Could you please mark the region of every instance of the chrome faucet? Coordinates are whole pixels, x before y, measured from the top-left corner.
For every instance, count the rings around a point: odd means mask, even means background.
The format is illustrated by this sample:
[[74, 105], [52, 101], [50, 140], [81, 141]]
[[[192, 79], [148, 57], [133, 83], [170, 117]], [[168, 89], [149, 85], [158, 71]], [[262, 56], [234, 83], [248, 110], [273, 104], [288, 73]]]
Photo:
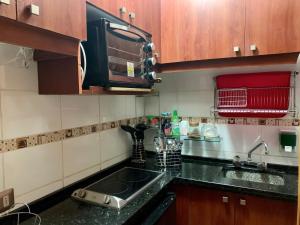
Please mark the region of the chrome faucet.
[[260, 161], [262, 162], [253, 162], [252, 159], [252, 153], [259, 148], [259, 147], [264, 146], [265, 154], [267, 154], [269, 153], [268, 146], [261, 138], [260, 136], [256, 139], [255, 143], [256, 142], [259, 140], [261, 141], [248, 151], [248, 156], [247, 161], [240, 161], [240, 157], [239, 156], [235, 156], [233, 160], [233, 165], [240, 168], [244, 166], [252, 166], [256, 167], [261, 170], [266, 170], [267, 168], [267, 163]]
[[252, 153], [261, 146], [264, 146], [265, 152], [265, 154], [268, 154], [269, 153], [268, 148], [268, 146], [262, 139], [258, 144], [248, 151], [248, 159], [247, 157], [248, 162], [251, 162], [252, 160]]

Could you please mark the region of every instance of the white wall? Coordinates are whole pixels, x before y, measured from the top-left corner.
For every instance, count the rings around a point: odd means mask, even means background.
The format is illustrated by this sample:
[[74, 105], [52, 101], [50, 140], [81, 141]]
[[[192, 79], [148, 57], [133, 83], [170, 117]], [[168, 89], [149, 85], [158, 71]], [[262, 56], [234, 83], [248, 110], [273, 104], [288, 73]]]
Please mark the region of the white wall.
[[[276, 65], [274, 66], [254, 67], [232, 68], [221, 68], [181, 73], [175, 73], [159, 74], [163, 81], [159, 86], [160, 97], [145, 97], [145, 115], [152, 114], [157, 115], [161, 112], [172, 111], [177, 108], [179, 116], [190, 117], [211, 117], [210, 109], [213, 105], [214, 101], [214, 77], [221, 74], [240, 73], [271, 71], [293, 71], [296, 65]], [[246, 153], [253, 144], [254, 140], [260, 135], [269, 145], [270, 151], [270, 155], [263, 158], [268, 162], [292, 165], [297, 165], [297, 153], [284, 153], [279, 146], [278, 134], [280, 129], [288, 129], [295, 130], [299, 127], [248, 125], [239, 125], [217, 124], [218, 131], [222, 139], [221, 143], [217, 144], [205, 143], [195, 143], [191, 146], [185, 143], [184, 147], [189, 148], [193, 148], [193, 153], [201, 156], [231, 159], [238, 154], [244, 159], [246, 159]], [[148, 149], [151, 149], [152, 138], [150, 134], [145, 142]], [[300, 94], [300, 78], [298, 75], [297, 80], [298, 85], [296, 92]], [[297, 93], [297, 106], [300, 106], [300, 95]]]
[[[0, 139], [9, 139], [70, 128], [135, 117], [144, 115], [144, 99], [133, 96], [68, 96], [38, 95], [37, 66], [32, 60], [28, 69], [22, 66], [22, 60], [10, 62], [16, 55], [19, 47], [0, 43], [0, 95], [1, 99]], [[17, 202], [29, 202], [39, 198], [121, 161], [129, 157], [131, 152], [131, 141], [129, 136], [119, 128], [115, 128], [88, 135], [22, 149], [9, 152], [0, 153], [0, 190], [14, 187]]]

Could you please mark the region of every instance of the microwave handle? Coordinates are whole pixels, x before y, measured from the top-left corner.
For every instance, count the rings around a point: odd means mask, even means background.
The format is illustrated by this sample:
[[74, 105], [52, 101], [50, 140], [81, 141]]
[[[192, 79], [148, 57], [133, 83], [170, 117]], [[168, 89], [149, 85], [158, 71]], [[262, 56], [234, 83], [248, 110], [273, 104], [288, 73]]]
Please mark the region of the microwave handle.
[[127, 26], [114, 23], [111, 23], [110, 21], [109, 26], [110, 28], [114, 30], [120, 30], [125, 31], [129, 33], [133, 34], [143, 39], [143, 41], [147, 42], [145, 41], [147, 41], [145, 37], [144, 35], [143, 37], [143, 35], [129, 30], [129, 26], [128, 28]]

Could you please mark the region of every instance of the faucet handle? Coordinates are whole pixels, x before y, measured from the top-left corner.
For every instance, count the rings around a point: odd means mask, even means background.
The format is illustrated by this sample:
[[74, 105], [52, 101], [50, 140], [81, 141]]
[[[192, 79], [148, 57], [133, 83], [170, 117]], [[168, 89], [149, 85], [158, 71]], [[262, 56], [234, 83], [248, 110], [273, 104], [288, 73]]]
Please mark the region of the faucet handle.
[[268, 155], [269, 153], [268, 144], [263, 141], [264, 146], [265, 150], [265, 155]]
[[236, 167], [241, 167], [241, 165], [240, 156], [236, 155], [233, 159], [233, 165]]
[[265, 162], [259, 162], [261, 163], [257, 163], [257, 168], [261, 170], [266, 170], [267, 168], [267, 163]]

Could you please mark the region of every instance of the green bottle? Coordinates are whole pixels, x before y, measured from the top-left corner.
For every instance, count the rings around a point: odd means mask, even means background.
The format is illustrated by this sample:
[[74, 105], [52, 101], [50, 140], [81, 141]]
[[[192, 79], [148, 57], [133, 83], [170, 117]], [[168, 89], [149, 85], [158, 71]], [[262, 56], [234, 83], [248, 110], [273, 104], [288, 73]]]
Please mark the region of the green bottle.
[[172, 136], [175, 138], [179, 138], [180, 136], [179, 118], [178, 115], [177, 110], [174, 110], [172, 114], [171, 120], [172, 130]]

